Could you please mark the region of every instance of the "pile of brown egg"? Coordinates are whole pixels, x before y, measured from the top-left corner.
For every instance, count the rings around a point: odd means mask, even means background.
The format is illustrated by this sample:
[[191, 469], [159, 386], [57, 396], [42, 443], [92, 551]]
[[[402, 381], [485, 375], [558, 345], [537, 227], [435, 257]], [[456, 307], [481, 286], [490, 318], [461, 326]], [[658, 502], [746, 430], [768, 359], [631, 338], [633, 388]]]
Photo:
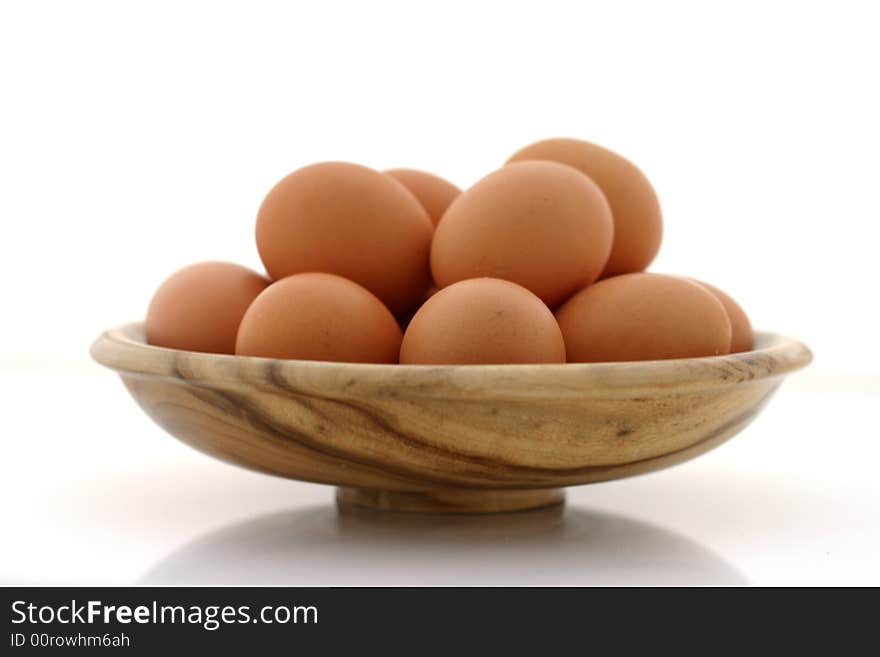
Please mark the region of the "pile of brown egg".
[[660, 206], [651, 184], [638, 168], [620, 155], [594, 144], [572, 139], [551, 139], [532, 144], [513, 155], [505, 165], [462, 192], [443, 178], [407, 168], [381, 172], [356, 164], [329, 162], [304, 167], [286, 176], [269, 191], [257, 214], [256, 242], [267, 276], [231, 263], [207, 262], [183, 268], [164, 282], [150, 302], [145, 328], [149, 344], [184, 350], [274, 358], [371, 363], [435, 364], [497, 364], [626, 361], [710, 356], [752, 349], [753, 335], [747, 316], [729, 296], [708, 284], [683, 277], [644, 272], [660, 248], [662, 229]]

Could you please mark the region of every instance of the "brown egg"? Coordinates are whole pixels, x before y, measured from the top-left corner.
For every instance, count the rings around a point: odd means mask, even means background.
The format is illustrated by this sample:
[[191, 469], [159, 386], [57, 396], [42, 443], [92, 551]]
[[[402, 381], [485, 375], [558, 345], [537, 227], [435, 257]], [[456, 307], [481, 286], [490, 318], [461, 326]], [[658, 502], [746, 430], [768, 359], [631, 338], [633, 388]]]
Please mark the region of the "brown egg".
[[656, 274], [636, 273], [606, 279], [584, 289], [572, 297], [557, 311], [556, 316], [564, 337], [569, 362], [601, 362], [655, 360], [719, 355], [730, 353], [731, 325], [723, 305], [707, 290], [694, 282], [678, 277]]
[[365, 363], [397, 363], [402, 334], [393, 316], [380, 300], [363, 287], [342, 277], [323, 273], [304, 273], [282, 279], [272, 284], [254, 300], [242, 319], [237, 338], [236, 355], [276, 358]]
[[593, 179], [606, 196], [614, 219], [614, 241], [609, 258], [601, 278], [645, 270], [659, 250], [662, 236], [662, 219], [658, 199], [649, 181], [636, 166], [621, 156], [607, 149], [585, 141], [558, 138], [541, 141], [521, 149], [507, 161], [512, 162], [527, 160], [547, 160], [559, 162], [575, 167]]
[[395, 312], [406, 310], [416, 304], [430, 284], [428, 260], [432, 230], [430, 219], [415, 197], [401, 184], [389, 176], [363, 166], [347, 163], [330, 162], [307, 166], [285, 177], [268, 193], [259, 210], [256, 228], [257, 247], [268, 272], [276, 280], [293, 274], [314, 271], [339, 274], [367, 288]]
[[480, 278], [458, 282], [437, 292], [416, 312], [405, 333], [400, 353], [400, 362], [404, 364], [480, 364], [565, 363], [565, 348], [560, 330], [551, 312], [540, 299], [523, 287], [507, 281], [489, 278]]
[[754, 336], [750, 321], [741, 306], [732, 298], [720, 289], [702, 281], [690, 279], [704, 287], [716, 297], [724, 307], [730, 320], [732, 333], [731, 346], [731, 353], [750, 351], [753, 347], [754, 341]]
[[229, 354], [234, 353], [236, 337], [241, 319], [252, 302], [270, 284], [266, 278], [242, 266], [224, 262], [203, 262], [186, 267], [173, 274], [161, 285], [152, 298], [147, 313], [145, 328], [147, 342], [153, 345], [183, 350]]
[[537, 161], [511, 164], [483, 178], [454, 201], [436, 229], [431, 251], [431, 266], [435, 282], [441, 288], [461, 280], [485, 276], [509, 280], [527, 288], [552, 307], [572, 293], [595, 280], [603, 269], [611, 247], [613, 232], [613, 223], [607, 202], [596, 184], [573, 168], [558, 163]]
[[423, 171], [412, 169], [392, 169], [385, 172], [402, 184], [416, 197], [428, 214], [432, 222], [436, 227], [451, 202], [460, 195], [461, 190], [443, 178]]

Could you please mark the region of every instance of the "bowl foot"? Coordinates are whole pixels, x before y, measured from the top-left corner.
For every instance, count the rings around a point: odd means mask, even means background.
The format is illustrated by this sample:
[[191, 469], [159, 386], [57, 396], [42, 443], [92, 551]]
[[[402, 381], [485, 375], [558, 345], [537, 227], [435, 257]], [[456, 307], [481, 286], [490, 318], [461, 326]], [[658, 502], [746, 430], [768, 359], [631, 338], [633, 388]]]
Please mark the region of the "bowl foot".
[[439, 489], [417, 492], [407, 492], [341, 487], [337, 489], [336, 500], [340, 509], [355, 507], [387, 511], [426, 513], [447, 513], [470, 514], [526, 511], [564, 504], [564, 492], [560, 489], [514, 490], [489, 490]]

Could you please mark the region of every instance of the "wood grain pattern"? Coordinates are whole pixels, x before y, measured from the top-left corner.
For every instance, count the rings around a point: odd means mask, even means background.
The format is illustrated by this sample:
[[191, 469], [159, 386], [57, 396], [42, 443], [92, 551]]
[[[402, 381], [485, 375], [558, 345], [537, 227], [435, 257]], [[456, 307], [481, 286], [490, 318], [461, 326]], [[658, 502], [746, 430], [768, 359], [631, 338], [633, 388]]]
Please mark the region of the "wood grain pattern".
[[[349, 364], [248, 358], [171, 350], [145, 345], [141, 324], [131, 324], [103, 333], [92, 346], [93, 358], [118, 372], [133, 397], [158, 424], [190, 446], [229, 462], [275, 475], [361, 490], [340, 492], [340, 501], [379, 508], [450, 511], [510, 510], [540, 506], [557, 493], [530, 495], [524, 493], [619, 478], [651, 471], [690, 459], [724, 442], [751, 421], [778, 387], [784, 375], [806, 365], [812, 357], [805, 345], [773, 334], [758, 334], [756, 351], [722, 357], [630, 363], [490, 366], [417, 366]], [[505, 491], [494, 498], [484, 492]]]
[[337, 502], [340, 508], [357, 507], [378, 510], [388, 510], [414, 512], [447, 513], [494, 513], [511, 511], [534, 510], [560, 505], [564, 502], [564, 493], [559, 489], [509, 490], [438, 489], [416, 492], [408, 492], [342, 487], [337, 489]]

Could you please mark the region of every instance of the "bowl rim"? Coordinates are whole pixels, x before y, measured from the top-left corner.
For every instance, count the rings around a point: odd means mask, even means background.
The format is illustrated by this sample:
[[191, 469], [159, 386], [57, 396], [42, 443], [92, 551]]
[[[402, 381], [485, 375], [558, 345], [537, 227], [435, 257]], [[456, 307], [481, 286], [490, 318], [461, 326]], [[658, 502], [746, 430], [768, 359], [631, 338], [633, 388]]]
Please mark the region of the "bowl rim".
[[177, 350], [146, 344], [142, 322], [133, 322], [106, 330], [92, 344], [90, 353], [97, 362], [124, 375], [185, 379], [192, 382], [272, 383], [292, 388], [301, 386], [328, 391], [338, 390], [350, 394], [398, 394], [403, 387], [409, 396], [430, 395], [442, 387], [445, 395], [457, 392], [463, 396], [481, 392], [496, 395], [512, 394], [525, 397], [581, 397], [586, 389], [621, 390], [668, 388], [681, 389], [719, 387], [782, 376], [809, 365], [813, 355], [804, 343], [779, 334], [762, 331], [755, 331], [756, 348], [751, 351], [719, 356], [680, 359], [594, 363], [484, 365], [411, 365], [350, 363], [262, 358]]

